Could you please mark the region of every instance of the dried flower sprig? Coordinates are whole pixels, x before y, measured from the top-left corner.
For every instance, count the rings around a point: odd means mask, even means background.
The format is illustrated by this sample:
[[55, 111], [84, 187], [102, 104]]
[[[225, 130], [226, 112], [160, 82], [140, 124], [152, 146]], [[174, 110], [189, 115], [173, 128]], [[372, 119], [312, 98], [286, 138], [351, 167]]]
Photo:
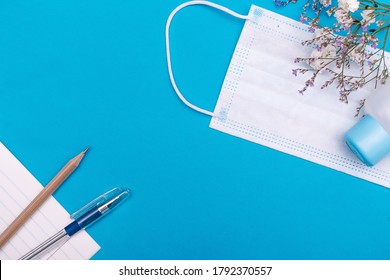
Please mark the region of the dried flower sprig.
[[[311, 77], [306, 81], [304, 86], [299, 92], [303, 94], [308, 88], [314, 86], [319, 74], [324, 72], [329, 73], [331, 78], [321, 85], [322, 89], [334, 84], [339, 91], [339, 99], [347, 103], [350, 94], [369, 83], [374, 82], [376, 87], [378, 83], [384, 84], [389, 76], [389, 72], [386, 62], [385, 53], [390, 27], [390, 5], [373, 0], [338, 0], [336, 5], [332, 5], [332, 0], [306, 0], [300, 17], [300, 21], [308, 24], [309, 31], [315, 34], [313, 39], [301, 43], [313, 49], [310, 57], [298, 58], [294, 62], [299, 63], [303, 62], [309, 67], [303, 67], [291, 70], [294, 75], [312, 73]], [[330, 27], [325, 27], [320, 23], [321, 17], [325, 14], [336, 22]], [[291, 0], [286, 1], [274, 0], [277, 6], [283, 6], [297, 1]], [[364, 104], [363, 99], [357, 109], [357, 115]], [[350, 67], [355, 64], [359, 67]]]

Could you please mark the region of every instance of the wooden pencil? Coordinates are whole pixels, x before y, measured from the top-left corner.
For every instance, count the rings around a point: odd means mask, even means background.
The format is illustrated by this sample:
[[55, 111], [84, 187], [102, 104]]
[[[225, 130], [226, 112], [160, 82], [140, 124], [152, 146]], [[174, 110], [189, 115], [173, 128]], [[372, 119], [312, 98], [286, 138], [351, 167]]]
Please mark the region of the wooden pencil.
[[76, 156], [70, 160], [68, 162], [57, 174], [46, 186], [15, 219], [6, 229], [0, 236], [0, 248], [15, 234], [26, 221], [53, 193], [72, 173], [79, 165], [89, 148], [87, 148]]

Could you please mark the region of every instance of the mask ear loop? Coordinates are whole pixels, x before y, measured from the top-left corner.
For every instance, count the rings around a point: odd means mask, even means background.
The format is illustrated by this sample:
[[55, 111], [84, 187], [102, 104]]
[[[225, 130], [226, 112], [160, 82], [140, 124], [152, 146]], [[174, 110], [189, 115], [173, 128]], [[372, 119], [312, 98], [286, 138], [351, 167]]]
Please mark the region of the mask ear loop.
[[227, 8], [217, 4], [211, 2], [205, 1], [190, 1], [184, 3], [180, 5], [172, 11], [168, 18], [166, 25], [166, 53], [167, 59], [168, 69], [170, 80], [175, 91], [178, 96], [182, 101], [185, 104], [192, 109], [204, 114], [211, 116], [216, 116], [216, 114], [207, 110], [205, 110], [194, 105], [185, 99], [183, 95], [178, 88], [175, 81], [172, 69], [171, 60], [170, 48], [169, 33], [171, 22], [176, 13], [180, 10], [188, 6], [197, 5], [204, 5], [212, 7], [218, 9], [231, 15], [238, 18], [246, 20], [249, 19], [249, 15], [241, 15]]

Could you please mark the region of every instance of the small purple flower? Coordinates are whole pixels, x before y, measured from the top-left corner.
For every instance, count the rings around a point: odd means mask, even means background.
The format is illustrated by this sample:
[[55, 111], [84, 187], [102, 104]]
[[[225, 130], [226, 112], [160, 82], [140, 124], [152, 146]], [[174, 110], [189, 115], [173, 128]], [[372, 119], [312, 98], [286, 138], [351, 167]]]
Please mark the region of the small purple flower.
[[308, 80], [305, 84], [307, 86], [313, 87], [314, 85], [313, 81], [312, 80]]
[[372, 48], [376, 49], [378, 44], [375, 42], [374, 41], [371, 45]]
[[362, 28], [363, 32], [367, 32], [368, 30], [368, 29], [367, 25], [363, 25]]
[[344, 53], [347, 51], [347, 47], [344, 45], [343, 44], [340, 48], [340, 50], [343, 54]]
[[278, 0], [276, 0], [274, 1], [276, 6], [279, 7], [284, 6], [282, 1]]
[[301, 23], [305, 23], [306, 22], [306, 18], [302, 16], [300, 16], [300, 21]]
[[292, 72], [293, 75], [296, 76], [297, 76], [298, 70], [299, 69], [293, 69]]
[[360, 37], [358, 41], [360, 44], [363, 44], [365, 40], [364, 37]]
[[320, 52], [322, 51], [322, 47], [320, 46], [316, 46], [316, 50]]
[[315, 28], [313, 26], [309, 26], [309, 29], [308, 27], [309, 32], [314, 33], [315, 32]]

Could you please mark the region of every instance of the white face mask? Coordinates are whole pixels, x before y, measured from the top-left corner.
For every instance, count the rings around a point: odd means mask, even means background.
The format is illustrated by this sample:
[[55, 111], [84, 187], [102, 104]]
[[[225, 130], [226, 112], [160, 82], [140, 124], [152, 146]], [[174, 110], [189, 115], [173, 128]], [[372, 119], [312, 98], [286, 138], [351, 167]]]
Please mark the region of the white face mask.
[[[294, 77], [291, 70], [298, 67], [294, 62], [295, 57], [306, 57], [311, 53], [301, 45], [302, 41], [313, 38], [306, 25], [253, 5], [248, 16], [239, 15], [221, 6], [205, 1], [191, 1], [178, 6], [168, 18], [166, 29], [168, 70], [175, 92], [186, 105], [199, 112], [212, 116], [210, 127], [241, 138], [311, 161], [390, 188], [390, 157], [382, 161], [374, 167], [368, 167], [359, 161], [348, 148], [344, 140], [344, 134], [357, 121], [354, 117], [356, 107], [363, 96], [350, 96], [348, 105], [338, 101], [338, 92], [329, 88], [325, 90], [311, 88], [302, 96], [297, 91], [302, 88], [307, 77]], [[179, 10], [187, 6], [200, 4], [210, 6], [224, 11], [232, 15], [246, 20], [223, 84], [215, 110], [211, 113], [188, 102], [180, 92], [174, 80], [170, 59], [169, 34], [169, 27], [172, 19]], [[363, 95], [368, 94], [363, 90]]]

